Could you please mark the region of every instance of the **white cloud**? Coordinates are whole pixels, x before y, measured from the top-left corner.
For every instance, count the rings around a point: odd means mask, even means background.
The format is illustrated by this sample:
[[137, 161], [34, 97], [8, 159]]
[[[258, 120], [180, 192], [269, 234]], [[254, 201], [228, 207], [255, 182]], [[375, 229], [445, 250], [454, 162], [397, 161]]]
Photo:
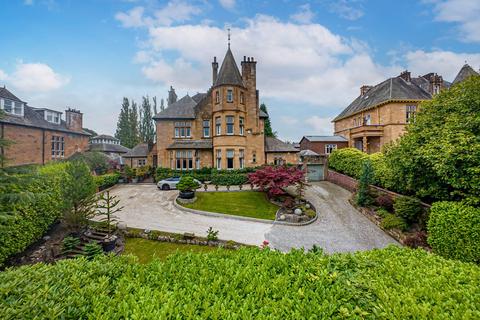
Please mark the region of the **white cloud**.
[[330, 6], [330, 10], [335, 13], [339, 15], [342, 18], [349, 20], [356, 20], [360, 18], [364, 15], [364, 13], [362, 9], [357, 3], [357, 5], [353, 4], [359, 1], [339, 0], [338, 0], [333, 2]]
[[46, 92], [58, 89], [66, 85], [71, 80], [67, 77], [55, 72], [50, 66], [42, 63], [25, 63], [21, 62], [17, 64], [15, 71], [8, 77], [9, 82], [16, 88], [23, 91], [36, 92]]
[[458, 23], [462, 38], [465, 42], [480, 42], [480, 1], [476, 0], [444, 0], [440, 1], [428, 1], [434, 5], [434, 11], [436, 15], [435, 19], [438, 21], [447, 22]]
[[127, 28], [134, 27], [141, 27], [145, 25], [145, 23], [143, 17], [144, 8], [142, 7], [135, 7], [126, 13], [122, 12], [117, 13], [115, 16], [116, 19], [122, 23], [122, 26]]
[[307, 133], [309, 134], [316, 135], [333, 135], [333, 127], [331, 122], [332, 118], [326, 118], [317, 116], [313, 116], [305, 120], [306, 124], [310, 127], [311, 131]]
[[236, 0], [219, 0], [220, 5], [224, 8], [228, 10], [230, 10], [234, 8], [236, 4]]
[[2, 70], [0, 68], [0, 81], [4, 81], [8, 79], [8, 77], [6, 73]]
[[306, 24], [311, 23], [315, 15], [312, 11], [310, 7], [310, 4], [306, 3], [308, 4], [301, 5], [298, 12], [290, 16], [292, 20], [302, 24]]
[[426, 52], [421, 50], [407, 52], [405, 55], [406, 64], [409, 70], [416, 74], [421, 75], [431, 72], [435, 72], [443, 76], [444, 79], [448, 81], [453, 81], [458, 72], [465, 62], [469, 63], [476, 71], [480, 66], [480, 53], [473, 54], [459, 53], [448, 51], [436, 51]]

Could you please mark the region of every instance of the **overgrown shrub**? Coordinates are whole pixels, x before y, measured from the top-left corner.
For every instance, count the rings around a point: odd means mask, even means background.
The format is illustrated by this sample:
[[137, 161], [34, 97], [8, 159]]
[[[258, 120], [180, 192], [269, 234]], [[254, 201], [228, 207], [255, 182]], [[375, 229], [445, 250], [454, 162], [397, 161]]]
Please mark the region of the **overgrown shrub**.
[[406, 237], [404, 241], [404, 244], [409, 247], [414, 248], [424, 247], [428, 246], [427, 239], [427, 235], [425, 231], [419, 231], [415, 233]]
[[391, 197], [385, 194], [381, 194], [375, 198], [375, 203], [379, 206], [387, 210], [388, 211], [392, 211], [394, 202]]
[[363, 163], [362, 173], [359, 180], [357, 193], [356, 196], [356, 201], [357, 205], [364, 207], [372, 204], [373, 200], [370, 191], [370, 186], [373, 182], [374, 174], [371, 162], [368, 160]]
[[75, 249], [81, 242], [79, 238], [77, 237], [68, 236], [64, 238], [62, 242], [62, 248], [63, 252], [69, 252]]
[[323, 255], [318, 248], [311, 253], [296, 250], [286, 254], [272, 250], [245, 248], [238, 250], [218, 250], [206, 254], [180, 253], [170, 256], [164, 263], [157, 260], [147, 264], [137, 264], [132, 256], [101, 256], [91, 262], [83, 258], [59, 261], [55, 264], [39, 264], [12, 269], [0, 273], [0, 313], [4, 319], [271, 319], [480, 319], [480, 266], [454, 261], [450, 261], [424, 251], [392, 246], [386, 249], [346, 254]]
[[435, 252], [445, 257], [470, 262], [480, 263], [480, 209], [465, 205], [465, 204], [454, 202], [437, 202], [432, 205], [427, 226], [428, 234], [428, 242]]
[[422, 208], [420, 200], [412, 197], [401, 196], [396, 198], [393, 205], [395, 214], [397, 216], [404, 219], [407, 223], [411, 223], [417, 220], [418, 216], [422, 213]]
[[405, 231], [408, 227], [405, 221], [400, 217], [396, 216], [392, 214], [387, 214], [383, 219], [381, 222], [381, 226], [385, 229], [389, 230], [390, 229], [398, 229], [402, 231]]
[[345, 148], [336, 150], [328, 157], [328, 167], [336, 171], [358, 179], [360, 178], [364, 162], [364, 161], [368, 159], [368, 155], [365, 153], [355, 148]]
[[110, 174], [106, 174], [98, 176], [94, 176], [94, 178], [95, 184], [100, 191], [101, 191], [117, 184], [121, 175], [118, 173], [112, 173]]

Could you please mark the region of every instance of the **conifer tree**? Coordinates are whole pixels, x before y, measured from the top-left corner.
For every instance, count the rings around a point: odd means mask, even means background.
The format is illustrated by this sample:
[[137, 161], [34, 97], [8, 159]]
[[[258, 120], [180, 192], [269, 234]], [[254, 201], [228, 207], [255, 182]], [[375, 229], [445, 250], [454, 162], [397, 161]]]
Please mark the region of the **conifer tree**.
[[155, 116], [158, 112], [157, 105], [157, 100], [155, 95], [152, 99], [153, 101], [153, 108], [154, 114]]
[[141, 138], [142, 142], [149, 144], [153, 144], [155, 133], [154, 123], [153, 123], [151, 107], [148, 96], [143, 98], [142, 104], [141, 108], [140, 113], [141, 116], [140, 125]]
[[[277, 135], [277, 133], [272, 130], [270, 118], [269, 117], [265, 119], [264, 128], [264, 135], [267, 137], [276, 137]], [[260, 109], [268, 115], [268, 113], [266, 105], [263, 102], [260, 106]]]
[[130, 143], [130, 106], [128, 98], [124, 97], [123, 100], [122, 105], [117, 124], [117, 128], [116, 130], [115, 137], [120, 140], [121, 145], [130, 148], [132, 147]]
[[138, 114], [138, 110], [136, 102], [132, 100], [131, 109], [129, 113], [129, 146], [126, 147], [132, 148], [137, 145], [140, 141], [139, 128]]

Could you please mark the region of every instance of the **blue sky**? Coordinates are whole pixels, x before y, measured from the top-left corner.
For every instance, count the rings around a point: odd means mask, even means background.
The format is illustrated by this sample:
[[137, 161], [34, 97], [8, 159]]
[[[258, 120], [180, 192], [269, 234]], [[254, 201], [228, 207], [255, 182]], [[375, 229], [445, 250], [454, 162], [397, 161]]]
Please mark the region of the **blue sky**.
[[206, 91], [211, 84], [211, 63], [213, 55], [222, 60], [226, 50], [226, 28], [232, 29], [232, 49], [238, 64], [244, 55], [256, 57], [257, 62], [257, 77], [261, 100], [267, 104], [274, 128], [281, 138], [295, 141], [307, 134], [332, 134], [330, 121], [358, 95], [361, 84], [375, 84], [406, 69], [416, 75], [435, 71], [451, 81], [465, 61], [478, 70], [480, 65], [480, 0], [371, 1], [363, 0], [273, 1], [222, 0], [218, 1], [90, 0], [0, 0], [0, 10], [2, 49], [0, 53], [0, 82], [30, 105], [64, 110], [67, 106], [79, 109], [85, 114], [84, 125], [101, 133], [114, 133], [122, 96], [139, 100], [143, 94], [165, 99], [169, 85], [174, 86], [180, 96]]

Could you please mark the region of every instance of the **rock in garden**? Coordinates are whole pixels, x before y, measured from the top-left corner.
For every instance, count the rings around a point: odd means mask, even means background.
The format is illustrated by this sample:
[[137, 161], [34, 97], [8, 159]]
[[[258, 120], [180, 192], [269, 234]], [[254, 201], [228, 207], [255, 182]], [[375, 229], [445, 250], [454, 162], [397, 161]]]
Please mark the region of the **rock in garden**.
[[310, 207], [311, 207], [309, 203], [308, 203], [304, 206], [308, 209], [310, 209]]
[[302, 210], [300, 208], [296, 208], [294, 211], [294, 214], [299, 215], [303, 214], [302, 213]]
[[283, 213], [281, 216], [280, 214], [279, 220], [283, 221], [287, 218], [286, 217]]
[[127, 225], [124, 223], [118, 223], [117, 228], [120, 230], [125, 230], [127, 229]]

